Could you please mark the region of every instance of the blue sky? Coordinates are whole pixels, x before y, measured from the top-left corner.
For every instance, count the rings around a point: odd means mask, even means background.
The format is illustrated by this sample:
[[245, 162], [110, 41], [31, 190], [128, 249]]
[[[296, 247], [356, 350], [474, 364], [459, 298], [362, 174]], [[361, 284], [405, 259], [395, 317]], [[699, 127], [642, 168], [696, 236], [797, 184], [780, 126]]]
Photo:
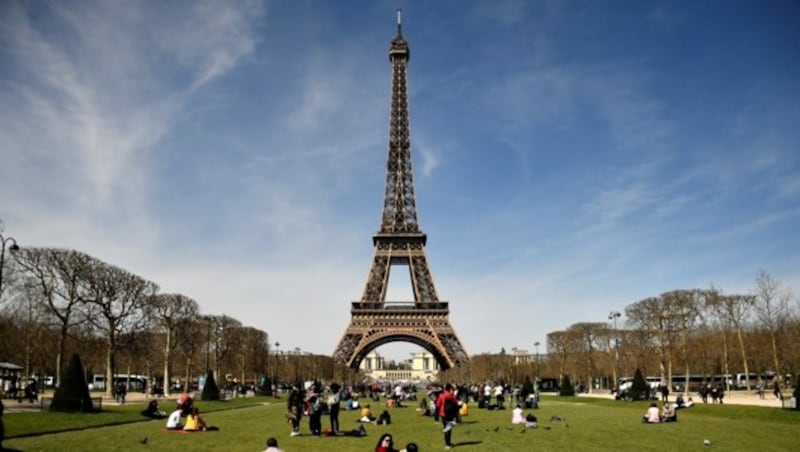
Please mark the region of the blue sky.
[[[387, 47], [395, 32], [395, 8], [404, 8], [403, 31], [411, 46], [409, 73], [411, 133], [419, 220], [428, 237], [427, 254], [440, 298], [451, 303], [451, 319], [469, 353], [532, 347], [548, 333], [581, 321], [605, 321], [609, 311], [672, 289], [716, 286], [727, 292], [749, 292], [761, 268], [795, 291], [800, 283], [800, 8], [795, 1], [731, 2], [375, 1], [321, 2], [309, 1], [166, 2], [0, 2], [0, 214], [6, 233], [25, 245], [75, 248], [159, 283], [161, 290], [194, 297], [206, 314], [226, 314], [265, 331], [283, 347], [331, 354], [349, 321], [349, 302], [360, 299], [373, 253], [371, 236], [378, 229], [385, 177], [390, 79]], [[391, 357], [404, 357], [415, 348], [405, 343], [381, 349]], [[392, 279], [393, 296], [403, 295]]]

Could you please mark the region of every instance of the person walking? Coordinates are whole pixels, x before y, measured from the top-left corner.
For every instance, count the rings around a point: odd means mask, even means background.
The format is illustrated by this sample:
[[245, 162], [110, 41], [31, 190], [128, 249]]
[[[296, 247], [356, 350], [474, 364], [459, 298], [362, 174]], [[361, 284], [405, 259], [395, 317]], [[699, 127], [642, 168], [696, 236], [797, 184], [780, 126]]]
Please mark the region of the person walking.
[[328, 403], [330, 423], [330, 428], [333, 435], [336, 435], [339, 431], [339, 416], [341, 397], [342, 387], [337, 383], [332, 383], [330, 386], [331, 393], [328, 399]]
[[291, 425], [291, 436], [293, 437], [301, 435], [300, 430], [301, 420], [304, 409], [304, 396], [301, 390], [302, 386], [298, 381], [293, 386], [288, 397], [287, 404], [287, 416]]
[[453, 447], [452, 438], [452, 431], [458, 412], [458, 401], [453, 391], [452, 385], [448, 383], [445, 386], [444, 390], [437, 399], [437, 411], [442, 420], [445, 446], [445, 449], [449, 449]]
[[776, 377], [773, 384], [774, 388], [773, 387], [773, 392], [775, 396], [778, 400], [783, 400], [783, 398], [781, 390], [779, 383], [778, 378]]

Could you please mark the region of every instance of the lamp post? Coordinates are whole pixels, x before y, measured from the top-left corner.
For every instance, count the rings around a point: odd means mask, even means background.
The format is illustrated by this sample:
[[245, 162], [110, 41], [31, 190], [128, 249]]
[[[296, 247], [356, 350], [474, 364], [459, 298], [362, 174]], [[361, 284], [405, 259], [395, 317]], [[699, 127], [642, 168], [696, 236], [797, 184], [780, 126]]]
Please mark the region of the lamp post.
[[210, 352], [211, 330], [211, 316], [204, 316], [207, 324], [207, 336], [206, 359], [206, 375], [210, 370]]
[[539, 384], [539, 375], [540, 371], [539, 358], [539, 348], [540, 342], [536, 341], [534, 344], [535, 350], [535, 362], [536, 368], [534, 386], [534, 395], [538, 394]]
[[280, 347], [280, 343], [276, 341], [274, 345], [275, 345], [276, 350], [275, 355], [275, 364], [273, 368], [273, 383], [275, 386], [276, 390], [276, 392], [278, 387], [276, 381], [276, 377], [277, 379], [279, 375], [278, 370], [279, 356], [280, 352], [279, 347]]
[[614, 346], [614, 358], [613, 381], [613, 385], [616, 389], [618, 385], [618, 375], [619, 371], [618, 367], [619, 359], [619, 349], [617, 324], [617, 320], [621, 315], [620, 311], [615, 310], [611, 310], [607, 318], [613, 322]]
[[15, 239], [11, 237], [4, 237], [0, 233], [0, 300], [3, 292], [3, 274], [5, 254], [7, 243], [9, 251], [14, 252], [18, 251], [19, 247]]

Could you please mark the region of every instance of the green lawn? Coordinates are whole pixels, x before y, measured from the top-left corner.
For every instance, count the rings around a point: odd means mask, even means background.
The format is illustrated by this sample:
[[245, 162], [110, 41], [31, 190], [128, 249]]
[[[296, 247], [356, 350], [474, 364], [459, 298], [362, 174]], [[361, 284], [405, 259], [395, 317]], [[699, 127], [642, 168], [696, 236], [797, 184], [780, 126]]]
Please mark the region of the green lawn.
[[[511, 410], [491, 411], [474, 409], [452, 433], [457, 450], [527, 451], [668, 450], [704, 450], [703, 439], [710, 439], [714, 448], [727, 451], [782, 450], [800, 450], [800, 412], [769, 408], [727, 405], [701, 405], [679, 412], [679, 423], [647, 426], [639, 422], [647, 403], [629, 403], [598, 399], [545, 397], [540, 409], [534, 411], [540, 422], [539, 430], [510, 425]], [[6, 425], [6, 447], [26, 451], [55, 450], [105, 451], [109, 450], [262, 451], [267, 437], [275, 436], [286, 451], [372, 451], [381, 432], [391, 432], [400, 447], [413, 440], [418, 443], [422, 451], [443, 450], [441, 427], [430, 418], [418, 416], [414, 408], [395, 408], [391, 410], [393, 422], [390, 426], [367, 425], [368, 437], [319, 438], [306, 435], [291, 438], [284, 417], [285, 403], [273, 399], [251, 398], [222, 402], [196, 402], [208, 423], [219, 427], [221, 431], [189, 434], [165, 432], [163, 421], [137, 421], [142, 405], [108, 406], [106, 412], [92, 415], [37, 413], [7, 413], [4, 417]], [[356, 428], [357, 412], [342, 411], [340, 417], [343, 430]], [[22, 436], [45, 430], [51, 431], [91, 425], [100, 427], [32, 436]], [[303, 431], [307, 432], [307, 418], [303, 418]], [[560, 416], [563, 421], [550, 421], [552, 416]], [[323, 418], [323, 428], [328, 426], [327, 418]]]

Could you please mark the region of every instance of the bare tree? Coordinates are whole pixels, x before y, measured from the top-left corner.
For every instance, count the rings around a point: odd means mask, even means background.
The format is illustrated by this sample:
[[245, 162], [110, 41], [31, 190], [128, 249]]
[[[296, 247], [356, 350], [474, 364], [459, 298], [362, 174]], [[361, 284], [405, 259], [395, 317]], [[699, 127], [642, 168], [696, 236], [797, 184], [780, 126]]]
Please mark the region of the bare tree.
[[238, 333], [242, 326], [241, 322], [226, 315], [212, 316], [212, 323], [214, 354], [215, 374], [218, 384], [221, 380], [221, 367], [230, 369], [234, 367], [233, 361], [235, 352], [238, 349], [241, 339]]
[[788, 289], [783, 288], [781, 284], [762, 269], [756, 280], [757, 285], [754, 303], [754, 309], [758, 320], [769, 335], [774, 370], [780, 380], [783, 373], [778, 348], [778, 336], [784, 327], [789, 315], [789, 302], [792, 296]]
[[[688, 393], [688, 388], [690, 375], [689, 358], [689, 342], [690, 336], [696, 325], [702, 321], [701, 309], [704, 303], [706, 295], [705, 291], [694, 289], [696, 290], [675, 290], [661, 295], [661, 299], [673, 320], [671, 323], [674, 327], [678, 338], [678, 343], [684, 367], [685, 374], [684, 391]], [[671, 372], [667, 380], [667, 384], [671, 386], [672, 380]]]
[[558, 331], [549, 333], [546, 338], [547, 344], [547, 352], [548, 356], [553, 356], [557, 361], [559, 377], [559, 381], [563, 381], [564, 375], [568, 374], [570, 370], [575, 370], [574, 361], [570, 364], [570, 358], [575, 356], [576, 352], [581, 349], [582, 339], [575, 330], [567, 330], [563, 331]]
[[152, 297], [149, 301], [149, 305], [153, 317], [159, 328], [165, 335], [164, 358], [164, 372], [163, 381], [164, 395], [169, 397], [170, 367], [170, 356], [174, 346], [173, 340], [176, 330], [184, 320], [194, 318], [198, 315], [199, 309], [197, 303], [190, 298], [179, 294], [159, 294]]
[[601, 322], [582, 322], [571, 325], [568, 330], [573, 332], [574, 336], [577, 340], [574, 343], [577, 353], [582, 356], [582, 360], [585, 364], [585, 371], [586, 381], [590, 392], [592, 392], [594, 377], [596, 369], [595, 362], [594, 351], [599, 345], [599, 336], [608, 329], [606, 324]]
[[666, 380], [667, 373], [671, 373], [672, 361], [672, 337], [674, 330], [674, 319], [661, 297], [650, 297], [625, 307], [627, 321], [633, 329], [640, 329], [650, 332], [654, 338], [659, 361], [659, 367], [662, 380]]
[[106, 395], [111, 396], [113, 392], [112, 384], [115, 365], [115, 355], [119, 346], [118, 341], [120, 337], [141, 329], [146, 323], [147, 319], [143, 303], [157, 291], [158, 285], [117, 267], [95, 260], [92, 264], [91, 288], [92, 296], [87, 302], [88, 310], [86, 320], [97, 328], [105, 336], [106, 354]]
[[[204, 318], [198, 316], [193, 318], [184, 318], [179, 320], [175, 332], [176, 347], [184, 359], [185, 376], [184, 374], [184, 390], [188, 391], [192, 382], [191, 374], [200, 361], [199, 357], [202, 351], [207, 344], [207, 332], [210, 331], [207, 323]], [[201, 369], [200, 372], [207, 369]]]
[[755, 295], [740, 295], [738, 294], [726, 295], [720, 291], [712, 288], [705, 300], [706, 308], [713, 312], [719, 319], [725, 329], [731, 329], [736, 336], [738, 344], [742, 364], [744, 372], [748, 376], [745, 380], [746, 384], [746, 389], [750, 391], [749, 367], [749, 363], [743, 335], [746, 324], [751, 314], [755, 300]]
[[47, 310], [59, 330], [58, 348], [56, 358], [56, 382], [60, 385], [62, 367], [67, 339], [74, 322], [74, 315], [80, 311], [81, 303], [85, 300], [90, 264], [93, 258], [85, 254], [72, 250], [66, 250], [47, 248], [31, 248], [27, 247], [20, 250], [17, 254], [17, 262], [24, 271], [29, 279], [29, 283], [37, 286]]
[[256, 375], [265, 371], [263, 365], [268, 352], [268, 337], [266, 333], [253, 327], [241, 327], [236, 334], [240, 337], [239, 346], [235, 353], [235, 359], [242, 383], [246, 382], [246, 374], [250, 372]]

